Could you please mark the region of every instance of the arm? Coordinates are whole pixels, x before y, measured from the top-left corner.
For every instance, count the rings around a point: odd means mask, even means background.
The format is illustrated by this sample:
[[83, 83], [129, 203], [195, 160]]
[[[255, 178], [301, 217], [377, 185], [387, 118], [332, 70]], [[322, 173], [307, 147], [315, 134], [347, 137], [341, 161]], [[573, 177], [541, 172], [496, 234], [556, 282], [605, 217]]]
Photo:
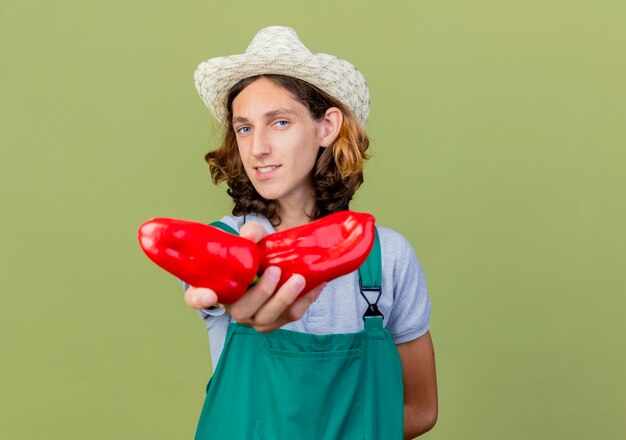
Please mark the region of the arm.
[[426, 332], [423, 336], [408, 342], [397, 344], [397, 348], [401, 359], [404, 390], [404, 440], [410, 440], [430, 430], [436, 424], [438, 413], [438, 402], [434, 350], [430, 332]]
[[411, 439], [430, 430], [436, 424], [438, 409], [437, 388], [433, 345], [429, 329], [431, 306], [424, 271], [410, 243], [398, 233], [384, 228], [380, 228], [383, 257], [383, 283], [382, 287], [393, 291], [394, 300], [386, 325], [396, 343], [402, 366], [402, 377], [404, 389], [404, 417], [405, 439]]

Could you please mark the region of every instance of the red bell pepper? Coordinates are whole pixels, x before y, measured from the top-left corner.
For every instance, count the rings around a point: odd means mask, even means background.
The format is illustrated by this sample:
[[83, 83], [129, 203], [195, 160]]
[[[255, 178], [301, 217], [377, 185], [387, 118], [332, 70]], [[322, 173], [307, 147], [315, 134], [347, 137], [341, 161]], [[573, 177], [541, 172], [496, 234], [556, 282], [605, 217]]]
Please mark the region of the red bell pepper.
[[329, 281], [358, 269], [367, 257], [373, 245], [375, 236], [373, 215], [348, 211], [341, 211], [301, 226], [270, 234], [257, 244], [249, 240], [208, 225], [189, 221], [165, 218], [157, 218], [147, 221], [140, 226], [138, 233], [139, 242], [145, 254], [156, 264], [192, 286], [210, 288], [217, 294], [219, 303], [229, 304], [237, 301], [255, 280], [257, 273], [261, 275], [269, 266], [281, 267], [280, 286], [296, 273], [304, 276], [306, 283], [300, 297], [324, 281]]
[[366, 259], [373, 245], [375, 237], [374, 223], [375, 219], [371, 214], [354, 212], [346, 210], [331, 214], [301, 226], [270, 234], [260, 241], [258, 245], [263, 255], [259, 270], [260, 274], [271, 265], [281, 267], [281, 277], [279, 283], [281, 285], [294, 274], [300, 274], [306, 279], [306, 285], [300, 296], [322, 283], [357, 270]]
[[255, 278], [262, 255], [257, 245], [249, 240], [205, 224], [168, 218], [154, 218], [143, 223], [138, 229], [138, 237], [142, 250], [156, 264], [192, 286], [211, 288], [218, 296], [218, 301], [227, 304], [237, 301], [246, 291]]

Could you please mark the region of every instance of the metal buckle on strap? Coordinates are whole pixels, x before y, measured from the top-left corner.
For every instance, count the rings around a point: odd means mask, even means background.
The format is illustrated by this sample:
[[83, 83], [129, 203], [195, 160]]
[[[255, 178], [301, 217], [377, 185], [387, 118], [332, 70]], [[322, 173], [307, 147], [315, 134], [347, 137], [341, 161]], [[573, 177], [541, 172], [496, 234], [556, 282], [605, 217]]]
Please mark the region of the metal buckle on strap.
[[384, 317], [378, 308], [376, 304], [370, 304], [367, 309], [363, 316], [364, 318], [369, 317]]
[[[360, 279], [359, 280], [359, 284], [360, 292], [363, 297], [367, 303], [368, 307], [364, 313], [363, 318], [370, 317], [382, 317], [384, 320], [384, 315], [380, 311], [377, 305], [382, 293], [381, 287], [364, 287]], [[378, 294], [375, 302], [371, 303], [365, 294], [365, 292], [377, 292]]]

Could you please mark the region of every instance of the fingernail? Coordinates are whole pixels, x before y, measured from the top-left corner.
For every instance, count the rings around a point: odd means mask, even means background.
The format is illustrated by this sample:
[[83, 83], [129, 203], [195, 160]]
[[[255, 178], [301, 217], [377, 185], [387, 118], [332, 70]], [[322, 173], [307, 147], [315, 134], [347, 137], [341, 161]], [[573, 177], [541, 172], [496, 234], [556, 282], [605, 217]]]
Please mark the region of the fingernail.
[[290, 287], [293, 293], [297, 293], [301, 292], [305, 285], [305, 281], [304, 277], [298, 274], [294, 274], [291, 280], [291, 285]]
[[273, 266], [272, 266], [267, 269], [267, 275], [271, 281], [278, 281], [281, 273], [280, 268]]

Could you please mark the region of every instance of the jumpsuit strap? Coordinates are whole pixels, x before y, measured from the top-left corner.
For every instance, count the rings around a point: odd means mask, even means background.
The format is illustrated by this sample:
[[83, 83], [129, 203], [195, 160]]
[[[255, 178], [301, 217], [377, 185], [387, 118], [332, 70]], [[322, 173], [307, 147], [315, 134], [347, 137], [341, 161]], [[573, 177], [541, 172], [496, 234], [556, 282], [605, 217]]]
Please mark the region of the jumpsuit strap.
[[[385, 319], [378, 307], [378, 303], [382, 293], [382, 260], [380, 240], [378, 231], [375, 227], [375, 238], [373, 246], [367, 258], [358, 270], [359, 274], [359, 288], [362, 296], [368, 305], [363, 317], [366, 323], [366, 328], [369, 320], [365, 318], [379, 317]], [[374, 302], [370, 302], [366, 293], [373, 293], [377, 294]]]

